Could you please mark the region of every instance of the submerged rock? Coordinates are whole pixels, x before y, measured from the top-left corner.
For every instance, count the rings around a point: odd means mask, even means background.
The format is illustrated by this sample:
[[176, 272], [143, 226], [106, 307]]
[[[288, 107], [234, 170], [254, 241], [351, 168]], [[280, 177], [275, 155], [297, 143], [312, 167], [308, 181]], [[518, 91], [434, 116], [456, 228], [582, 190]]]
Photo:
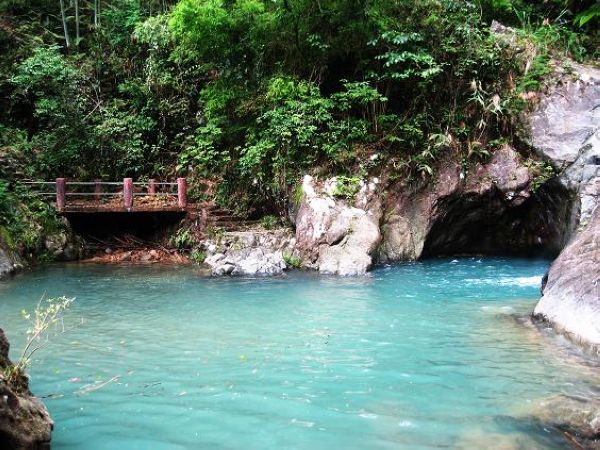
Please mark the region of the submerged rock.
[[565, 434], [565, 438], [576, 448], [593, 449], [600, 449], [600, 399], [586, 398], [559, 395], [539, 402], [528, 415], [537, 422], [546, 427], [551, 427], [560, 430]]
[[14, 383], [9, 383], [5, 375], [7, 368], [12, 366], [8, 356], [9, 345], [2, 329], [0, 329], [0, 448], [15, 450], [37, 450], [50, 449], [50, 442], [53, 423], [45, 406], [36, 398], [32, 395], [28, 388], [27, 378], [23, 377], [19, 380], [19, 386], [14, 386]]

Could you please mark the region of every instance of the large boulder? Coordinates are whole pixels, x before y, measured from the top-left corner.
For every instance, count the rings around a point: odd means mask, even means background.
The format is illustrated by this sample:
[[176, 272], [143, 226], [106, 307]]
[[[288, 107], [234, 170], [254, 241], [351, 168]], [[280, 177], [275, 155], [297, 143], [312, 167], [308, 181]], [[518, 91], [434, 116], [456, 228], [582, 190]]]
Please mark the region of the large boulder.
[[551, 266], [543, 292], [543, 296], [535, 308], [534, 313], [534, 319], [547, 322], [576, 341], [592, 346], [596, 352], [600, 351], [600, 208], [597, 208], [595, 213], [588, 225], [576, 235]]
[[336, 194], [337, 179], [333, 178], [320, 183], [311, 176], [305, 175], [302, 185], [302, 201], [295, 219], [296, 227], [296, 248], [302, 255], [307, 267], [318, 269], [320, 273], [344, 276], [364, 275], [373, 264], [373, 256], [381, 239], [379, 224], [381, 216], [381, 202], [377, 192], [377, 179], [368, 183], [361, 182], [359, 190], [352, 199], [344, 199]]
[[18, 383], [8, 379], [6, 373], [13, 366], [8, 357], [9, 345], [2, 328], [0, 330], [0, 448], [14, 450], [41, 450], [50, 449], [51, 434], [53, 427], [53, 422], [46, 408], [37, 398], [33, 397], [28, 388], [27, 378], [23, 376], [18, 376]]

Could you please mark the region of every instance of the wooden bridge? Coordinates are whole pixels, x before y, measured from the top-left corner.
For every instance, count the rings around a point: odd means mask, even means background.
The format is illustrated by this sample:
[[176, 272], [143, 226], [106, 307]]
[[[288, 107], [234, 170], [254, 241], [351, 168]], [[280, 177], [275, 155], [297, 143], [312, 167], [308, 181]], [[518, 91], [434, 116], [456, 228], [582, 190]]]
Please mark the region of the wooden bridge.
[[25, 182], [40, 195], [48, 197], [55, 197], [56, 207], [60, 213], [104, 213], [113, 212], [117, 213], [128, 212], [185, 212], [191, 209], [195, 209], [193, 204], [188, 204], [186, 178], [177, 178], [176, 182], [159, 182], [154, 179], [150, 179], [145, 182], [134, 182], [132, 178], [124, 178], [122, 182], [107, 182], [103, 181], [83, 182], [69, 181], [64, 178], [58, 178], [52, 182]]

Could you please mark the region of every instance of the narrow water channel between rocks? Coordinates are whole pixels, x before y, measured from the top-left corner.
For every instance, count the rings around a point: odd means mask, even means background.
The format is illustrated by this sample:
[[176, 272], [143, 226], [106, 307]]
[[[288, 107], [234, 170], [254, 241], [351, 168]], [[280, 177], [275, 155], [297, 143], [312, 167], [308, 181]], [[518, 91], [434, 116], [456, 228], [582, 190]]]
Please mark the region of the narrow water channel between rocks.
[[600, 374], [598, 367], [562, 339], [523, 324], [519, 319], [532, 310], [538, 298], [541, 279], [550, 262], [541, 260], [463, 258], [459, 260], [443, 259], [379, 268], [368, 277], [346, 279], [322, 277], [301, 272], [274, 279], [218, 279], [202, 277], [195, 268], [119, 267], [72, 265], [52, 266], [0, 281], [0, 323], [11, 341], [15, 357], [23, 343], [26, 327], [20, 310], [33, 308], [41, 295], [77, 297], [65, 320], [66, 333], [53, 337], [52, 342], [37, 354], [31, 368], [32, 392], [43, 398], [56, 422], [52, 449], [264, 449], [268, 448], [329, 449], [536, 448], [565, 448], [562, 432], [545, 426], [537, 418], [542, 400], [559, 394], [595, 396]]

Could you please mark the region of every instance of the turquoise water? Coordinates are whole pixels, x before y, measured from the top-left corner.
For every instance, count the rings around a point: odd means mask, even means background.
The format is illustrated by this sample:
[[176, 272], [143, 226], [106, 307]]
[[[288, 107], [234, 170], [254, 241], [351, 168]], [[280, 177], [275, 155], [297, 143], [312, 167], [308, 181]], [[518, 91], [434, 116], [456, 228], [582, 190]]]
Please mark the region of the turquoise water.
[[547, 268], [548, 261], [470, 258], [458, 260], [437, 260], [378, 269], [369, 277], [343, 280], [296, 272], [279, 279], [214, 279], [201, 277], [194, 268], [77, 266], [52, 266], [0, 282], [0, 324], [11, 338], [15, 356], [27, 329], [19, 311], [32, 308], [42, 294], [77, 297], [64, 322], [68, 332], [53, 337], [49, 346], [39, 352], [31, 368], [32, 390], [44, 399], [56, 422], [53, 449], [307, 449], [564, 448], [561, 433], [531, 420], [531, 410], [542, 399], [560, 393], [589, 395], [598, 381], [598, 369], [562, 340], [524, 325], [514, 318], [531, 311], [538, 297], [541, 277]]

